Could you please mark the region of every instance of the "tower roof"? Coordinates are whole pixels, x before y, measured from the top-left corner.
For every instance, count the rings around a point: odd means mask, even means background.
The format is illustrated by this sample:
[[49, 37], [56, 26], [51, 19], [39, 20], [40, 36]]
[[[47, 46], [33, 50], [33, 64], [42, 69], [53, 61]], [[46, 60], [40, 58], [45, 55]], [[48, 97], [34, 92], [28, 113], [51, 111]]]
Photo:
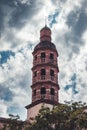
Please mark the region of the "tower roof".
[[44, 42], [40, 42], [39, 45], [38, 43], [34, 49], [34, 51], [40, 49], [48, 48], [51, 49], [56, 49], [56, 47], [52, 42], [46, 41], [42, 41]]
[[50, 31], [52, 30], [48, 27], [47, 26], [46, 24], [45, 27], [44, 27], [39, 31], [46, 30], [50, 30]]

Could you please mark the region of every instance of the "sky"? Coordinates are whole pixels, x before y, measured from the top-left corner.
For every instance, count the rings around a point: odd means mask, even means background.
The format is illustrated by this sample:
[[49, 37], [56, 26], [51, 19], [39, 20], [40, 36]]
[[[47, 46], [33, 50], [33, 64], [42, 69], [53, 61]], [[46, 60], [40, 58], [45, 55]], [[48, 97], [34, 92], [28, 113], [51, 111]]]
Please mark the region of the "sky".
[[32, 53], [34, 48], [39, 42], [40, 35], [40, 31], [45, 25], [45, 18], [47, 26], [51, 29], [52, 33], [52, 41], [56, 46], [59, 55], [58, 59], [59, 73], [58, 77], [60, 89], [59, 92], [59, 102], [64, 103], [64, 101], [78, 101], [87, 102], [87, 0], [0, 0], [0, 117], [8, 117], [9, 114], [19, 115], [22, 120], [24, 120], [27, 118], [27, 114], [25, 106], [31, 103], [31, 94], [32, 74], [31, 70], [32, 66], [32, 58], [33, 60]]

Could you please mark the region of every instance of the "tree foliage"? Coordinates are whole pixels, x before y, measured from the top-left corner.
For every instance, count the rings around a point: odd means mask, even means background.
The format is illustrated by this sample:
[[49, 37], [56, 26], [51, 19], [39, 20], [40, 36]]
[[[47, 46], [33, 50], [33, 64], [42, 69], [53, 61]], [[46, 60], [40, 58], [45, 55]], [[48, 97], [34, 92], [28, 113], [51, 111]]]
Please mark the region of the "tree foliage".
[[9, 130], [22, 130], [24, 122], [20, 120], [18, 119], [20, 119], [19, 115], [15, 115], [9, 114], [10, 120], [10, 121], [8, 126]]
[[30, 123], [26, 130], [53, 130], [73, 130], [78, 129], [87, 128], [87, 112], [84, 110], [87, 109], [86, 104], [81, 102], [67, 102], [64, 104], [58, 104], [58, 106], [54, 106], [52, 110], [51, 110], [47, 107], [42, 106], [42, 107], [39, 112], [39, 113], [35, 118], [34, 120], [33, 118], [33, 123]]
[[5, 123], [4, 123], [2, 128], [0, 130], [22, 130], [23, 126], [23, 121], [19, 120], [21, 118], [17, 115], [15, 115], [9, 114], [9, 117], [11, 118], [6, 119]]

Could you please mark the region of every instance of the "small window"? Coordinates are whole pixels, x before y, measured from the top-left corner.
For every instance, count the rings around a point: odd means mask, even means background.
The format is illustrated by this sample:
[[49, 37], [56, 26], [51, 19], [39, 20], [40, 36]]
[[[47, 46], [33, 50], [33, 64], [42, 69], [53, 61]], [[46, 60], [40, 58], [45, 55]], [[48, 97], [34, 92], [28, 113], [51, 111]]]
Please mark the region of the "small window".
[[44, 52], [42, 53], [41, 54], [41, 58], [46, 58], [46, 56]]
[[50, 70], [50, 75], [53, 76], [54, 76], [54, 70]]
[[36, 95], [36, 90], [33, 91], [34, 95], [35, 97]]
[[37, 60], [37, 55], [35, 55], [34, 58], [34, 60]]
[[45, 75], [46, 71], [45, 73], [45, 69], [41, 69], [41, 75]]
[[51, 88], [50, 94], [53, 95], [55, 95], [55, 91], [54, 88]]
[[34, 72], [34, 77], [38, 76], [37, 75], [37, 71]]
[[50, 56], [50, 60], [51, 58], [53, 61], [54, 57], [54, 56], [51, 52]]
[[42, 87], [44, 88], [41, 88], [41, 94], [46, 94], [46, 88]]

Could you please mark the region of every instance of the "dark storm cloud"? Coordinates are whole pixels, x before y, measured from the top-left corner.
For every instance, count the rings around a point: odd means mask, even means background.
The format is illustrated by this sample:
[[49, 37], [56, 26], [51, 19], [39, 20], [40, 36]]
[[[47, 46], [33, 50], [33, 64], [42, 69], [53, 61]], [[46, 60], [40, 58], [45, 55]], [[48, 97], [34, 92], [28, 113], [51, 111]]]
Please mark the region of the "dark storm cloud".
[[5, 86], [0, 84], [0, 99], [2, 99], [6, 101], [11, 101], [12, 100], [14, 95], [10, 90], [10, 89], [5, 87]]
[[[0, 30], [3, 30], [5, 28], [4, 21], [5, 23], [5, 18], [9, 19], [8, 20], [7, 22], [10, 28], [11, 27], [15, 27], [19, 28], [23, 26], [24, 26], [24, 25], [27, 21], [29, 17], [30, 19], [37, 13], [39, 9], [38, 2], [33, 0], [30, 2], [30, 4], [26, 2], [27, 3], [22, 3], [21, 1], [15, 0], [0, 0]], [[38, 9], [37, 7], [38, 5]]]
[[[77, 36], [79, 39], [81, 37], [83, 33], [87, 28], [87, 12], [86, 14], [85, 10], [80, 10], [79, 12], [79, 10], [75, 12], [74, 11], [70, 12], [70, 13], [67, 18], [67, 22], [68, 26], [72, 28], [72, 30], [73, 34]], [[78, 15], [79, 15], [79, 16], [78, 17]]]
[[9, 0], [0, 0], [0, 31], [3, 31], [6, 25], [5, 26], [6, 22], [5, 24], [6, 20], [6, 17], [8, 20], [10, 12], [12, 11], [14, 7], [13, 6], [13, 1]]
[[67, 24], [71, 29], [71, 36], [69, 33], [69, 38], [73, 43], [74, 44], [80, 44], [78, 46], [84, 43], [82, 42], [81, 37], [87, 28], [87, 13], [86, 9], [87, 1], [85, 0], [82, 2], [82, 3], [80, 8], [76, 7], [75, 8], [73, 11], [71, 11], [67, 17], [66, 24], [67, 22]]
[[67, 48], [68, 50], [69, 48], [68, 59], [69, 60], [71, 60], [74, 53], [75, 54], [79, 54], [80, 50], [80, 46], [84, 45], [84, 43], [81, 38], [74, 34], [74, 33], [71, 29], [71, 32], [67, 32], [69, 33], [64, 34], [64, 43]]
[[18, 5], [17, 5], [15, 10], [12, 14], [12, 16], [9, 22], [9, 24], [10, 26], [19, 28], [25, 25], [26, 22], [29, 16], [31, 19], [32, 14], [31, 16], [30, 11], [31, 11], [33, 15], [33, 11], [31, 7], [30, 9], [30, 5], [18, 3]]
[[[41, 8], [43, 6], [41, 2], [38, 2], [38, 0], [32, 0], [32, 1], [30, 0], [25, 0], [26, 2], [21, 1], [23, 0], [0, 0], [0, 37], [1, 41], [0, 45], [4, 47], [6, 43], [7, 45], [8, 43], [7, 47], [10, 47], [8, 48], [13, 49], [20, 45], [20, 43], [23, 43], [22, 39], [20, 37], [18, 38], [15, 32], [16, 30], [16, 32], [23, 28], [27, 23], [32, 24], [31, 21], [32, 23], [32, 18], [36, 15]], [[30, 1], [30, 3], [28, 2]]]
[[4, 21], [3, 16], [4, 15], [0, 7], [0, 35], [1, 33], [2, 28], [3, 30], [4, 24], [3, 26]]
[[[87, 5], [87, 0], [83, 0], [83, 2], [79, 3], [81, 2], [77, 2], [82, 5], [80, 6], [74, 6], [73, 10], [69, 12], [68, 16], [67, 17], [65, 13], [64, 12], [65, 17], [63, 17], [63, 18], [69, 29], [69, 31], [64, 32], [63, 35], [62, 35], [58, 37], [56, 37], [56, 41], [58, 41], [63, 44], [64, 47], [67, 48], [68, 56], [68, 60], [71, 60], [73, 56], [73, 54], [77, 54], [76, 55], [80, 53], [80, 48], [82, 45], [83, 47], [85, 43], [83, 39], [82, 38], [82, 37], [84, 33], [87, 29], [87, 9], [86, 11]], [[63, 10], [63, 7], [62, 9], [64, 2], [64, 1], [67, 2], [67, 0], [60, 0], [57, 2], [62, 3], [62, 8], [61, 6], [58, 10], [61, 15], [61, 10]], [[69, 52], [68, 50], [69, 48]]]
[[83, 34], [87, 29], [87, 13], [85, 9], [85, 5], [84, 2], [87, 0], [83, 0], [85, 1], [82, 3], [80, 9], [79, 7], [75, 7], [74, 10], [69, 13], [66, 19], [66, 23], [70, 29], [70, 31], [65, 33], [64, 36], [64, 43], [67, 47], [71, 48], [69, 50], [70, 55], [69, 53], [69, 59], [70, 61], [74, 53], [77, 54], [79, 54], [80, 50], [80, 46], [84, 46], [84, 42], [82, 38]]
[[79, 18], [75, 26], [75, 35], [78, 35], [78, 37], [81, 37], [83, 33], [87, 28], [87, 13], [84, 11], [83, 10], [80, 14]]
[[79, 10], [77, 10], [73, 11], [75, 10], [71, 11], [67, 17], [67, 18], [66, 22], [69, 27], [73, 28], [75, 25], [79, 14]]

